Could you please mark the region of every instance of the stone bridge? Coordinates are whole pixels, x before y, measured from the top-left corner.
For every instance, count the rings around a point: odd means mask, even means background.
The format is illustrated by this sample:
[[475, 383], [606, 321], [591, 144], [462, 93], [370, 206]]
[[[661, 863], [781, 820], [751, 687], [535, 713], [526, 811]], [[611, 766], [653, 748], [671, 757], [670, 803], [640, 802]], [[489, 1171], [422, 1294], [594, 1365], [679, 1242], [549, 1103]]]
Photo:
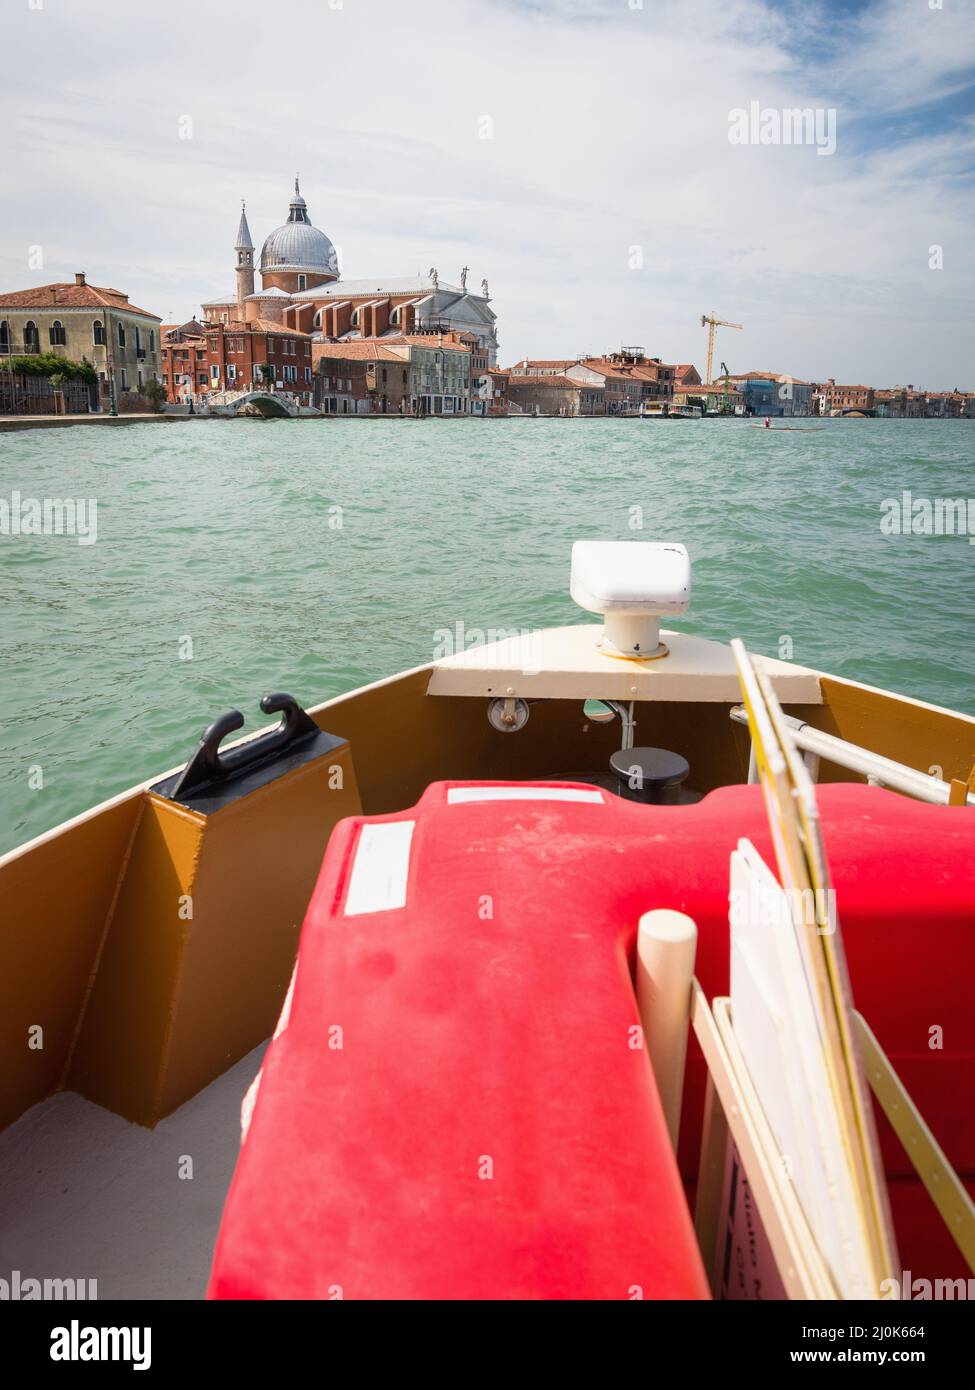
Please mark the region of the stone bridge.
[[210, 396], [207, 402], [209, 413], [224, 416], [231, 416], [243, 414], [258, 414], [267, 418], [293, 418], [298, 416], [300, 412], [299, 407], [292, 399], [278, 393], [258, 390], [220, 391]]

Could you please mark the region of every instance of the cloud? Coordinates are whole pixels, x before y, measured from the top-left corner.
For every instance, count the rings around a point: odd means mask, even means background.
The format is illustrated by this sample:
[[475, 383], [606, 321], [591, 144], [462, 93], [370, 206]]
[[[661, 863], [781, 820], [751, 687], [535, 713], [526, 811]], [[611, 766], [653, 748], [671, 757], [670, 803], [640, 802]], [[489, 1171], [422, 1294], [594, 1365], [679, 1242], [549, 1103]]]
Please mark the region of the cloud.
[[[6, 11], [3, 20], [8, 128], [1, 165], [0, 281], [11, 289], [39, 280], [26, 266], [27, 247], [44, 246], [48, 280], [85, 268], [94, 283], [116, 283], [142, 305], [181, 318], [232, 283], [232, 244], [242, 194], [257, 243], [283, 219], [296, 168], [314, 220], [341, 247], [347, 275], [404, 274], [435, 264], [447, 280], [469, 263], [473, 283], [489, 278], [506, 362], [526, 354], [554, 356], [636, 342], [671, 360], [702, 360], [701, 311], [713, 309], [746, 327], [722, 336], [718, 349], [733, 368], [770, 367], [797, 375], [954, 385], [967, 362], [972, 276], [971, 116], [938, 108], [962, 90], [975, 48], [969, 0], [947, 0], [941, 12], [915, 0], [885, 0], [859, 9], [740, 0], [544, 0], [530, 4], [472, 0], [277, 0], [236, 0], [233, 10], [181, 0], [150, 12], [117, 0], [46, 0], [41, 11]], [[828, 106], [837, 109], [838, 152], [825, 159], [806, 146], [732, 146], [728, 113], [753, 101], [764, 107]], [[944, 246], [945, 270], [928, 270], [930, 245]], [[192, 119], [192, 139], [179, 138], [185, 116]]]

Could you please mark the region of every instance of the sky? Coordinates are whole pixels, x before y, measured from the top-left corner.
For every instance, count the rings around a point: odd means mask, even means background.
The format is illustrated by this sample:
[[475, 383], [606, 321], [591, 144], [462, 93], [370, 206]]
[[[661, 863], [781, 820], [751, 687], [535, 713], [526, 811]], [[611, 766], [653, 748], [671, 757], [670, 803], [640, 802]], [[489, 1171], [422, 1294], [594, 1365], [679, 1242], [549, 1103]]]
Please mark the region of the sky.
[[[296, 171], [313, 221], [335, 242], [347, 278], [409, 275], [436, 267], [442, 282], [489, 282], [505, 366], [524, 356], [563, 357], [639, 344], [651, 355], [704, 368], [706, 311], [744, 327], [718, 330], [716, 357], [734, 371], [769, 370], [807, 379], [974, 389], [975, 0], [437, 0], [168, 0], [164, 7], [121, 0], [3, 0], [0, 18], [5, 124], [0, 150], [0, 291], [71, 278], [78, 269], [168, 321], [183, 321], [233, 285], [233, 245], [243, 196], [256, 245], [285, 219]], [[755, 132], [773, 136], [777, 113], [796, 107], [820, 112], [820, 143], [772, 143], [733, 143], [738, 117], [755, 103]]]

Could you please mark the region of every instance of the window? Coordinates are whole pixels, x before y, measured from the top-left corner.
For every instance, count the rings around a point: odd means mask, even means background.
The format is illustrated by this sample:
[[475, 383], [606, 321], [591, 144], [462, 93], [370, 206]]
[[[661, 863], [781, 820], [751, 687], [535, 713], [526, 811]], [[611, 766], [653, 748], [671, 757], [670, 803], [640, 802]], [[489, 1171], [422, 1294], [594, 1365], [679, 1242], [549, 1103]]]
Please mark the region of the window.
[[206, 387], [207, 379], [205, 373], [198, 373], [198, 384], [202, 387]]
[[52, 346], [61, 346], [65, 345], [66, 338], [63, 323], [59, 320], [55, 320], [51, 325], [49, 331], [50, 342]]
[[211, 378], [213, 382], [217, 382], [219, 379], [219, 367], [216, 363], [211, 366]]
[[305, 274], [299, 274], [298, 279], [298, 290], [305, 290], [307, 285], [307, 278]]
[[125, 348], [126, 344], [126, 336], [124, 326], [120, 323], [117, 328], [118, 340], [118, 344], [120, 348]]
[[150, 352], [154, 353], [156, 349], [155, 334], [154, 330], [149, 330], [149, 346]]
[[306, 382], [310, 384], [312, 380], [312, 372], [310, 367], [305, 367], [304, 372], [304, 378]]
[[27, 321], [24, 328], [24, 341], [25, 351], [29, 353], [38, 353], [40, 349], [39, 335], [36, 323], [33, 321]]
[[236, 377], [237, 369], [235, 364], [229, 364], [227, 368], [227, 376], [229, 381], [232, 382], [236, 381]]
[[168, 386], [168, 374], [163, 373], [161, 378], [162, 384]]
[[105, 346], [105, 329], [102, 321], [95, 319], [92, 326], [93, 336], [93, 344], [96, 346]]
[[10, 349], [10, 327], [7, 319], [0, 322], [0, 353], [7, 353]]
[[135, 345], [137, 354], [141, 352], [141, 336], [139, 327], [136, 325], [135, 332]]
[[127, 376], [126, 371], [123, 367], [120, 374], [121, 378], [121, 387], [124, 392], [128, 389], [127, 382]]

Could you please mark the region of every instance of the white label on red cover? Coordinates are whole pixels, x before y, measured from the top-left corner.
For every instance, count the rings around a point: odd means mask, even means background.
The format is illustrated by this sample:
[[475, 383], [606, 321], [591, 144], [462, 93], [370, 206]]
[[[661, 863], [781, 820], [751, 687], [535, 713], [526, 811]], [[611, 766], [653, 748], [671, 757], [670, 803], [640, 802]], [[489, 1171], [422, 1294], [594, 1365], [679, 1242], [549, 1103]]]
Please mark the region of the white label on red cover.
[[357, 844], [346, 898], [345, 915], [355, 915], [402, 908], [406, 902], [411, 843], [415, 821], [400, 821], [362, 826]]
[[448, 787], [447, 796], [448, 804], [466, 803], [486, 801], [558, 801], [603, 804], [603, 794], [597, 789], [526, 787], [508, 786], [486, 787]]

